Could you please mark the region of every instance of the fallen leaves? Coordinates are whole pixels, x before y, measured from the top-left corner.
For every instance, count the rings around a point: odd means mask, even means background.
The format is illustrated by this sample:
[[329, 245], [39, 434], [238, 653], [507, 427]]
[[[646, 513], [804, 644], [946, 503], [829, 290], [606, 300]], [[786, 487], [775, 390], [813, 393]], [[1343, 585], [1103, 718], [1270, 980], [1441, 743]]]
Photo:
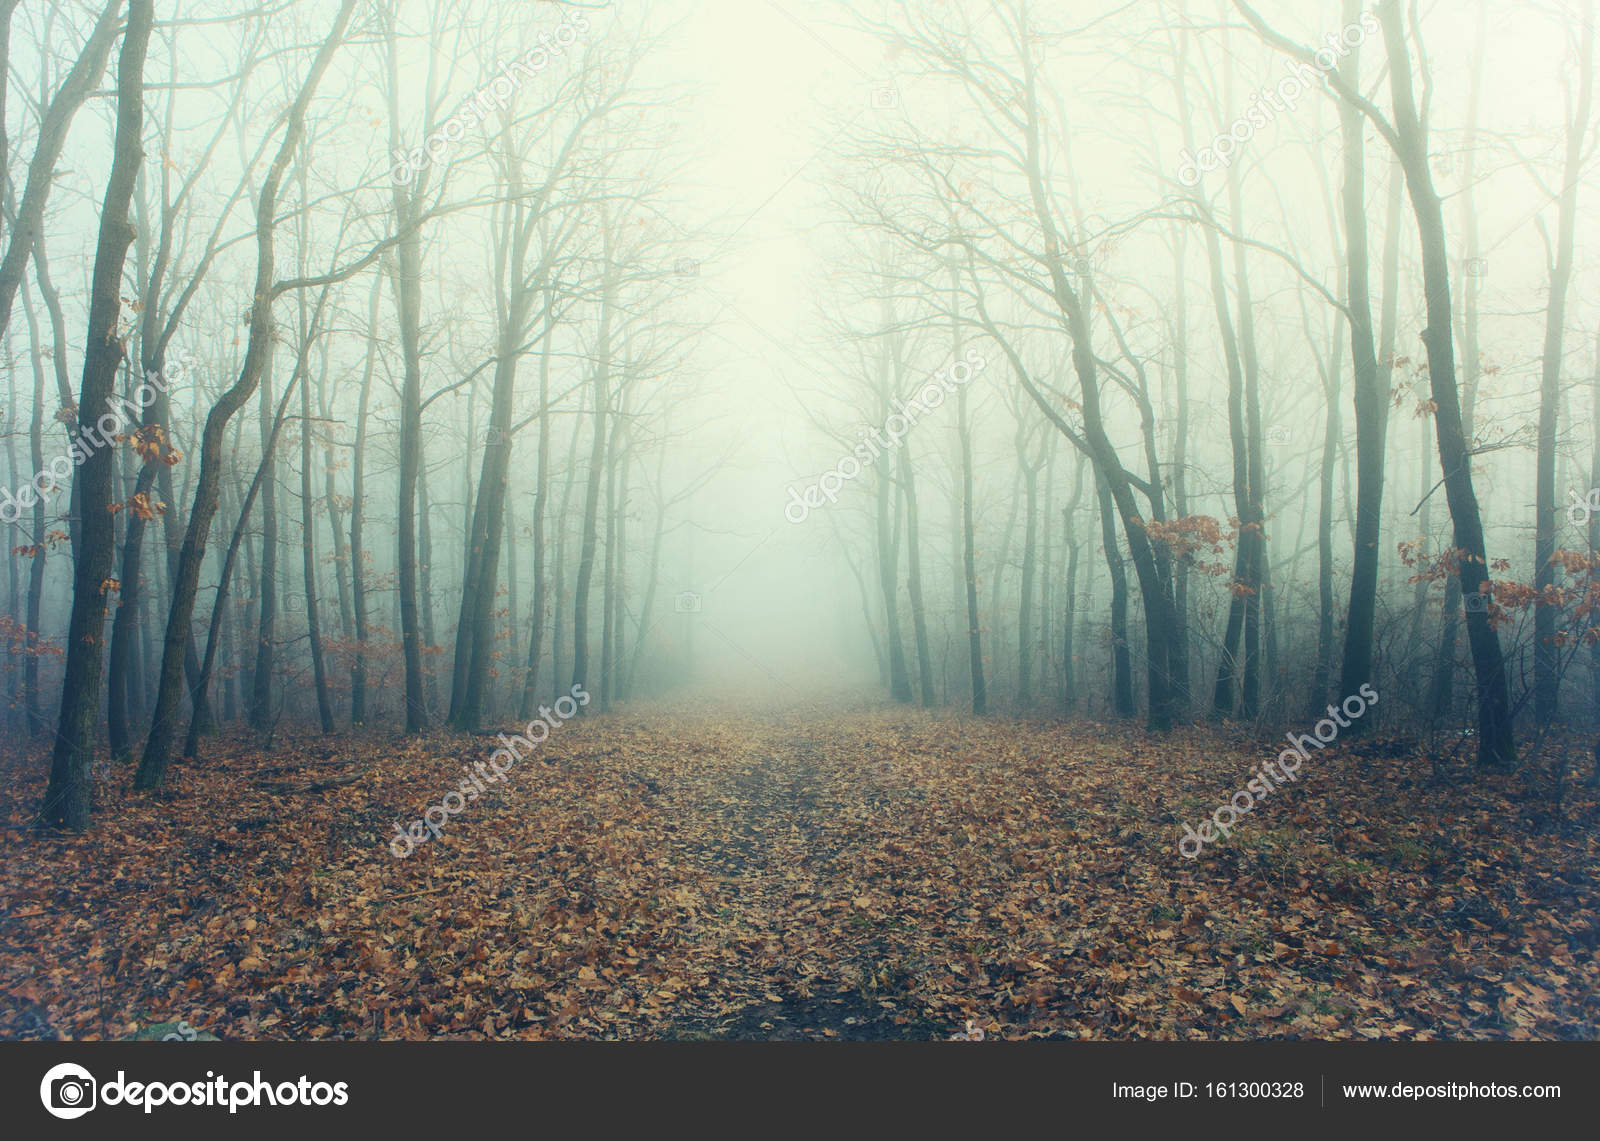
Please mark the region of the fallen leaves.
[[494, 797], [480, 798], [408, 861], [388, 854], [390, 827], [486, 750], [478, 737], [290, 739], [267, 755], [240, 739], [215, 741], [203, 763], [174, 771], [172, 798], [134, 796], [120, 767], [101, 786], [102, 826], [88, 837], [40, 838], [21, 829], [43, 788], [44, 753], [11, 753], [0, 899], [0, 1037], [115, 1038], [178, 1017], [225, 1038], [1216, 1038], [1577, 1038], [1599, 1034], [1593, 796], [1568, 800], [1569, 827], [1532, 830], [1526, 803], [1487, 781], [1439, 788], [1420, 757], [1368, 758], [1337, 748], [1198, 862], [1177, 856], [1178, 823], [1214, 801], [1259, 752], [1219, 734], [1187, 730], [1159, 740], [1122, 727], [975, 722], [902, 711], [806, 719], [671, 715], [592, 718], [562, 727], [561, 756], [517, 766]]

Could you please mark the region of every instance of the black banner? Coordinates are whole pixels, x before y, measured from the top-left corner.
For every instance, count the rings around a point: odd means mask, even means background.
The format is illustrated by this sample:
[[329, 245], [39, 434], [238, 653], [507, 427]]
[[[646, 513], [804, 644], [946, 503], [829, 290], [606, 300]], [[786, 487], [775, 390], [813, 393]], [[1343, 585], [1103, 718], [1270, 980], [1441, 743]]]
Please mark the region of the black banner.
[[1368, 1122], [1448, 1123], [1485, 1118], [1536, 1123], [1594, 1119], [1600, 1111], [1600, 1043], [1193, 1043], [949, 1042], [920, 1044], [700, 1043], [156, 1043], [0, 1044], [0, 1089], [9, 1136], [26, 1137], [261, 1135], [292, 1128], [296, 1137], [332, 1137], [351, 1128], [391, 1130], [454, 1129], [518, 1120], [535, 1128], [692, 1128], [715, 1135], [802, 1126], [855, 1129], [867, 1122], [907, 1128], [1008, 1130], [1041, 1121], [1142, 1125], [1225, 1120], [1235, 1123]]

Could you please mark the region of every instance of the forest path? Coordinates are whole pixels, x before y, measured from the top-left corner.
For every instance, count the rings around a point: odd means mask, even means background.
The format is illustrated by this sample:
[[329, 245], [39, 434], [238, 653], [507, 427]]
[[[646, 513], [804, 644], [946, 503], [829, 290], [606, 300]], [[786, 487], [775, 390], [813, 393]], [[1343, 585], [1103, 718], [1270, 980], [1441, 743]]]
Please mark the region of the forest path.
[[[224, 1039], [941, 1039], [982, 1030], [988, 1038], [1596, 1037], [1594, 795], [1576, 789], [1561, 827], [1523, 828], [1528, 805], [1478, 781], [1440, 789], [1423, 754], [1332, 747], [1198, 860], [1177, 851], [1183, 822], [1202, 819], [1271, 748], [1199, 728], [1159, 738], [1122, 726], [1007, 721], [842, 704], [755, 709], [710, 697], [570, 720], [414, 850], [397, 859], [394, 830], [434, 805], [495, 747], [492, 737], [288, 734], [270, 751], [243, 732], [209, 741], [204, 764], [178, 766], [163, 797], [135, 793], [131, 766], [111, 766], [102, 791], [105, 826], [89, 838], [27, 834], [48, 773], [46, 744], [0, 752], [0, 818], [14, 836], [0, 895], [0, 1038], [120, 1038], [175, 1018]], [[1349, 788], [1384, 790], [1352, 802]]]
[[683, 872], [697, 871], [710, 886], [713, 924], [693, 923], [691, 960], [720, 965], [720, 997], [716, 1009], [678, 1019], [664, 1033], [665, 1037], [787, 1040], [825, 1038], [868, 1040], [929, 1037], [931, 1028], [920, 1018], [907, 1017], [883, 989], [870, 955], [832, 939], [821, 915], [851, 905], [836, 894], [852, 881], [851, 860], [840, 860], [838, 819], [842, 801], [881, 802], [883, 790], [862, 784], [863, 752], [872, 750], [858, 731], [831, 730], [827, 723], [739, 722], [737, 736], [721, 744], [707, 757], [718, 769], [689, 802], [689, 833], [697, 839], [677, 853]]

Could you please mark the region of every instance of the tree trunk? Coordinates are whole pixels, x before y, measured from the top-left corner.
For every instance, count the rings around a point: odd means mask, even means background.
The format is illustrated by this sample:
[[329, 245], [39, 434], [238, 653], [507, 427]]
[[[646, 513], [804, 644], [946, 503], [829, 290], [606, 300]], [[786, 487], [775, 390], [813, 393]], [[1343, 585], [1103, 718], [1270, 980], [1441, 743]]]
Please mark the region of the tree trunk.
[[521, 714], [526, 720], [533, 717], [537, 701], [537, 686], [547, 601], [547, 556], [545, 538], [545, 518], [549, 493], [551, 425], [549, 402], [549, 386], [554, 318], [554, 287], [547, 282], [545, 302], [545, 325], [540, 347], [538, 425], [535, 489], [532, 511], [533, 594], [530, 604], [531, 618], [528, 655], [521, 705]]
[[240, 506], [236, 523], [219, 572], [216, 600], [213, 606], [198, 682], [193, 691], [193, 712], [183, 751], [184, 758], [197, 757], [199, 739], [204, 726], [198, 711], [207, 705], [209, 686], [220, 634], [227, 629], [226, 612], [232, 573], [255, 501], [271, 476], [276, 442], [288, 404], [300, 375], [298, 369], [278, 403], [260, 463]]
[[[1371, 680], [1381, 532], [1384, 470], [1389, 395], [1387, 379], [1381, 376], [1374, 346], [1365, 194], [1364, 121], [1359, 109], [1341, 101], [1340, 110], [1345, 163], [1342, 199], [1346, 243], [1346, 278], [1352, 352], [1357, 460], [1356, 528], [1344, 651], [1340, 675], [1340, 695], [1352, 695]], [[1339, 70], [1353, 88], [1359, 85], [1360, 46], [1356, 46]], [[1354, 23], [1359, 16], [1360, 0], [1345, 0], [1344, 11], [1347, 22]]]
[[352, 605], [355, 642], [351, 670], [351, 721], [354, 726], [366, 721], [367, 653], [370, 634], [366, 600], [364, 532], [365, 510], [365, 467], [368, 419], [372, 378], [376, 361], [378, 308], [383, 276], [375, 274], [369, 304], [367, 328], [367, 350], [360, 388], [355, 441], [352, 460], [352, 493], [349, 550]]
[[[623, 427], [627, 413], [625, 408], [626, 388], [619, 390], [617, 412], [612, 420], [606, 467], [605, 490], [605, 511], [606, 523], [604, 564], [602, 570], [602, 626], [599, 707], [601, 711], [609, 711], [614, 696], [613, 673], [615, 666], [615, 613], [618, 567], [616, 547], [619, 506], [617, 483]], [[626, 347], [624, 353], [624, 372], [626, 368]]]
[[593, 437], [589, 462], [573, 613], [573, 688], [588, 691], [588, 602], [598, 539], [598, 516], [599, 496], [605, 473], [612, 323], [615, 304], [616, 277], [612, 256], [612, 232], [609, 218], [602, 213], [602, 225], [604, 229], [604, 281], [593, 384]]
[[1465, 605], [1467, 633], [1477, 684], [1478, 730], [1478, 762], [1484, 766], [1511, 767], [1517, 762], [1503, 649], [1491, 623], [1487, 552], [1479, 507], [1473, 485], [1469, 447], [1464, 431], [1454, 356], [1447, 242], [1440, 199], [1433, 186], [1426, 145], [1425, 126], [1419, 121], [1412, 93], [1411, 63], [1399, 0], [1380, 0], [1379, 9], [1389, 55], [1391, 90], [1394, 96], [1396, 148], [1404, 168], [1421, 240], [1428, 326], [1422, 335], [1428, 359], [1438, 449], [1458, 557], [1458, 577]]
[[[43, 587], [49, 550], [44, 499], [34, 496], [32, 540], [35, 549], [29, 564], [24, 653], [23, 696], [25, 724], [29, 737], [37, 736], [46, 726], [39, 686], [39, 660]], [[44, 374], [38, 324], [28, 292], [23, 290], [23, 303], [33, 347], [32, 356], [34, 375], [33, 407], [29, 431], [31, 470], [37, 472], [44, 470], [43, 442]], [[11, 403], [15, 407], [15, 390], [13, 386]], [[8, 453], [11, 442], [8, 436]]]
[[1567, 296], [1573, 271], [1577, 199], [1589, 122], [1593, 82], [1593, 4], [1586, 2], [1583, 7], [1577, 103], [1572, 122], [1568, 126], [1567, 146], [1559, 200], [1559, 219], [1548, 294], [1539, 405], [1536, 483], [1536, 522], [1534, 584], [1539, 593], [1535, 606], [1534, 657], [1534, 712], [1540, 725], [1547, 725], [1557, 719], [1560, 676], [1560, 653], [1556, 629], [1560, 606], [1553, 597], [1556, 589], [1555, 540], [1557, 519], [1556, 482], [1557, 417]]
[[306, 108], [347, 27], [357, 0], [343, 0], [328, 39], [321, 45], [299, 94], [288, 111], [285, 135], [261, 189], [256, 216], [257, 268], [249, 316], [246, 357], [237, 382], [216, 401], [207, 417], [201, 443], [199, 473], [173, 588], [173, 598], [165, 635], [158, 694], [150, 732], [135, 783], [139, 789], [158, 788], [164, 781], [182, 702], [183, 651], [191, 643], [190, 628], [208, 536], [217, 507], [224, 432], [230, 419], [258, 389], [270, 349], [274, 258], [273, 243], [278, 194], [286, 168], [303, 135]]
[[1112, 587], [1112, 596], [1110, 613], [1113, 673], [1112, 704], [1117, 717], [1134, 717], [1137, 711], [1133, 689], [1130, 646], [1127, 637], [1128, 590], [1126, 573], [1117, 538], [1115, 509], [1106, 481], [1097, 474], [1096, 488], [1101, 526], [1101, 535]]
[[272, 406], [274, 346], [269, 343], [264, 352], [264, 362], [260, 384], [262, 396], [259, 431], [263, 455], [268, 457], [268, 469], [262, 492], [262, 547], [259, 574], [259, 605], [248, 719], [251, 726], [260, 732], [270, 726], [272, 719], [272, 695], [278, 603], [279, 516], [276, 507], [277, 474], [275, 457], [265, 447], [271, 432], [269, 410]]
[[[99, 707], [106, 594], [115, 556], [113, 502], [114, 443], [107, 441], [105, 446], [91, 449], [79, 465], [80, 542], [75, 553], [73, 601], [69, 623], [62, 702], [49, 782], [39, 816], [39, 824], [79, 831], [88, 828], [91, 803], [91, 771]], [[110, 405], [117, 371], [125, 353], [116, 329], [121, 309], [121, 279], [127, 252], [134, 236], [129, 220], [131, 200], [143, 156], [143, 72], [154, 13], [152, 0], [131, 0], [118, 66], [116, 128], [113, 163], [102, 208], [90, 296], [79, 412], [80, 430], [90, 429]], [[9, 309], [9, 295], [0, 300]]]
[[[889, 456], [880, 454], [876, 464], [875, 479], [875, 527], [879, 596], [884, 608], [886, 645], [891, 699], [900, 702], [909, 702], [912, 698], [899, 622], [898, 597], [898, 546], [891, 534], [890, 520], [892, 492], [898, 501], [899, 491], [893, 486]], [[879, 402], [880, 411], [887, 409], [887, 398]]]
[[[322, 733], [327, 734], [334, 732], [335, 723], [327, 682], [319, 613], [316, 563], [312, 429], [313, 425], [310, 385], [305, 373], [327, 291], [326, 286], [318, 300], [316, 314], [307, 326], [305, 319], [303, 293], [301, 297], [301, 327], [303, 340], [295, 373], [301, 380], [301, 504], [302, 560], [308, 640], [313, 672], [313, 681]], [[197, 709], [204, 703], [196, 702]]]
[[[1591, 381], [1591, 422], [1592, 428], [1591, 445], [1590, 488], [1600, 488], [1600, 334], [1597, 334], [1595, 363]], [[1600, 640], [1595, 640], [1590, 646], [1591, 719], [1593, 724], [1600, 724]], [[1600, 512], [1590, 512], [1587, 525], [1587, 538], [1591, 563], [1589, 592], [1592, 597], [1597, 588], [1596, 579], [1600, 577], [1595, 568], [1595, 555], [1600, 549]]]
[[957, 392], [958, 428], [961, 456], [961, 493], [963, 558], [968, 644], [968, 659], [973, 711], [975, 716], [987, 714], [987, 692], [981, 646], [981, 632], [978, 605], [974, 525], [973, 452], [969, 419], [967, 386], [959, 386]]
[[[423, 451], [421, 411], [421, 313], [422, 239], [418, 222], [419, 203], [427, 178], [426, 168], [416, 175], [414, 188], [398, 183], [393, 187], [393, 211], [398, 229], [403, 232], [394, 257], [392, 279], [404, 372], [401, 395], [397, 511], [397, 578], [404, 670], [405, 733], [422, 733], [428, 725], [422, 646], [423, 632], [419, 623], [417, 509], [418, 483]], [[397, 39], [392, 8], [389, 13], [386, 57], [391, 148], [399, 150], [399, 75]]]
[[932, 708], [936, 702], [922, 585], [919, 532], [919, 519], [913, 467], [907, 439], [900, 444], [897, 456], [899, 480], [906, 504], [906, 536], [908, 560], [908, 593], [918, 665], [921, 704], [925, 708]]

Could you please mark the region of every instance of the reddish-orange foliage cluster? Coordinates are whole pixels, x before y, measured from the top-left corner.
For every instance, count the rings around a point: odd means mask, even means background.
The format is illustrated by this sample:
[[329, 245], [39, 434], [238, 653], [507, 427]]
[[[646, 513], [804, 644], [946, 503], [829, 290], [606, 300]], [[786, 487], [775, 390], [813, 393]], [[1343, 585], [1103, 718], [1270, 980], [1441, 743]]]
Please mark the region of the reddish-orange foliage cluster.
[[1178, 519], [1165, 521], [1142, 521], [1142, 528], [1152, 543], [1165, 547], [1174, 559], [1187, 559], [1198, 553], [1220, 554], [1236, 536], [1236, 528], [1225, 529], [1218, 519], [1205, 515], [1190, 515]]
[[4, 653], [7, 660], [4, 668], [9, 669], [11, 659], [24, 656], [47, 657], [62, 657], [64, 652], [53, 641], [35, 632], [30, 632], [24, 625], [5, 615], [0, 615], [0, 648]]
[[115, 513], [125, 509], [144, 521], [150, 521], [166, 512], [166, 504], [152, 501], [146, 492], [137, 492], [125, 503], [113, 503], [107, 506], [108, 511]]
[[115, 437], [119, 442], [128, 442], [144, 463], [159, 462], [168, 466], [174, 466], [182, 460], [182, 453], [172, 446], [162, 427], [158, 424], [143, 426], [135, 431]]
[[67, 533], [59, 530], [50, 530], [46, 535], [43, 542], [39, 544], [22, 545], [12, 548], [12, 554], [24, 558], [34, 558], [49, 551], [53, 551], [60, 545], [69, 541], [70, 537]]

